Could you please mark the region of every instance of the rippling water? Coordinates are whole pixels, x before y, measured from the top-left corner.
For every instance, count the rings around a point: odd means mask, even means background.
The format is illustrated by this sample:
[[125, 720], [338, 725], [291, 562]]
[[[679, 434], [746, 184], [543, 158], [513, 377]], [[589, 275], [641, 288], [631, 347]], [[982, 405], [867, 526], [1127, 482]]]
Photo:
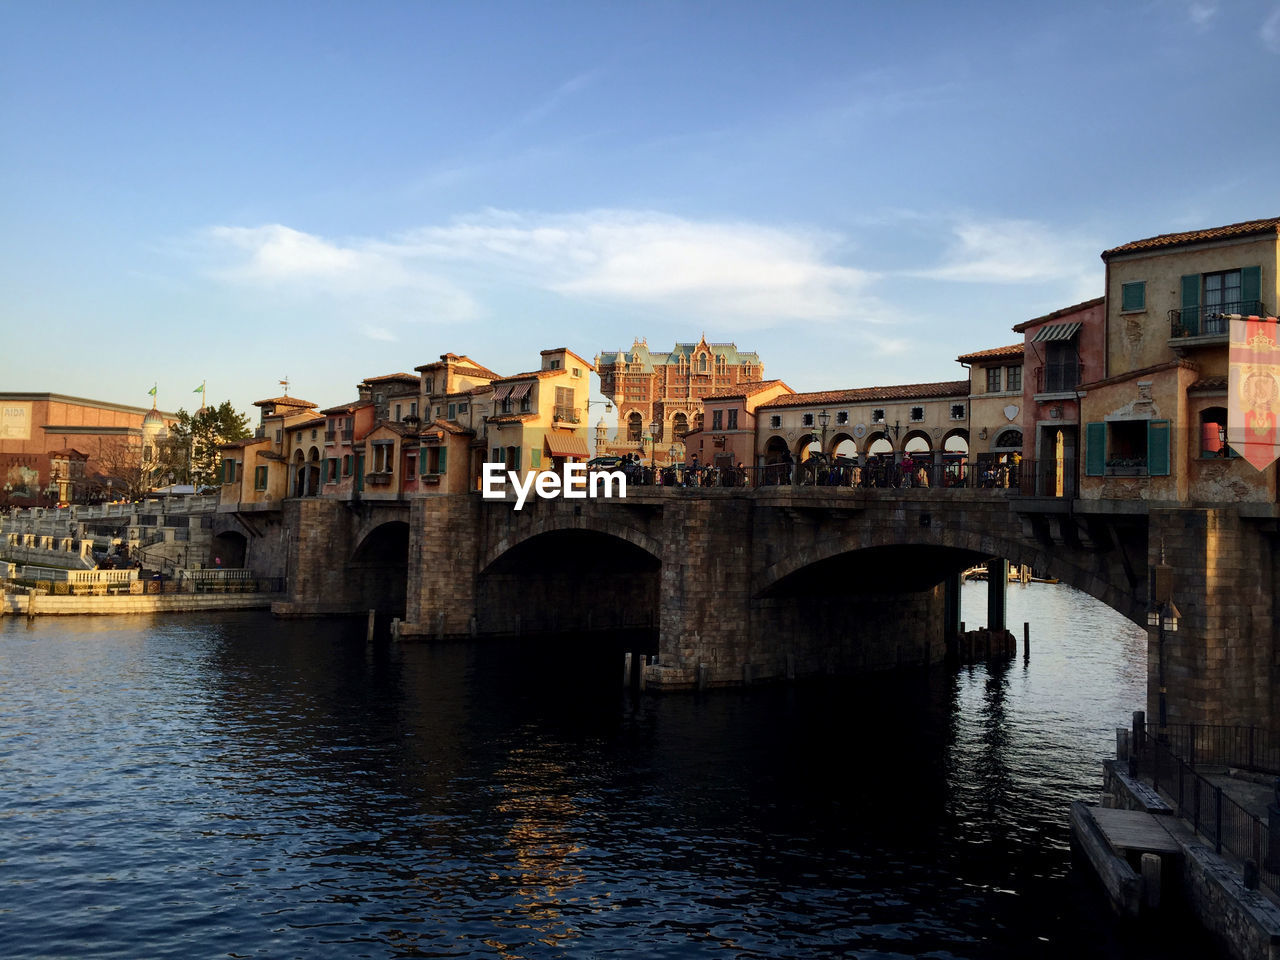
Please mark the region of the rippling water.
[[[365, 647], [362, 624], [276, 621], [260, 613], [206, 618], [0, 618], [0, 951], [5, 957], [532, 957], [643, 956], [894, 957], [1163, 956], [1164, 946], [1115, 927], [1096, 891], [1070, 866], [1065, 813], [1071, 798], [1097, 798], [1101, 759], [1145, 696], [1145, 633], [1066, 586], [1010, 588], [1010, 621], [1032, 623], [1031, 663], [737, 692], [632, 699], [620, 690], [620, 661], [601, 640]], [[983, 621], [984, 587], [966, 588], [966, 620]]]

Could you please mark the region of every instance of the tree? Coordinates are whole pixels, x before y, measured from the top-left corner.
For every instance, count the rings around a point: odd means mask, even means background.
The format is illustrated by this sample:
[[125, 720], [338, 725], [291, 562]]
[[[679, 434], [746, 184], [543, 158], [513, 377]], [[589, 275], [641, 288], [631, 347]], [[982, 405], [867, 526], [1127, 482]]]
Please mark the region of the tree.
[[153, 464], [144, 463], [142, 444], [135, 438], [116, 438], [102, 442], [95, 462], [99, 475], [95, 482], [98, 488], [93, 493], [103, 495], [110, 489], [112, 497], [119, 496], [130, 500], [142, 498], [154, 487], [154, 476]]
[[215, 407], [209, 405], [191, 415], [181, 408], [170, 432], [166, 457], [177, 468], [173, 470], [175, 476], [185, 476], [197, 488], [214, 485], [220, 482], [220, 464], [219, 445], [248, 438], [251, 434], [248, 417], [236, 411], [228, 400]]

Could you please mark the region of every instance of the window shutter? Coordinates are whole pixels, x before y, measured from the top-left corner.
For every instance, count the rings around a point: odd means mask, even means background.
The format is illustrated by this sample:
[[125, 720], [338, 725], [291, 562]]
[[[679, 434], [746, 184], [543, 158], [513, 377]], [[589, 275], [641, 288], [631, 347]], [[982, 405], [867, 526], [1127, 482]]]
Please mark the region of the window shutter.
[[1149, 476], [1167, 476], [1170, 472], [1170, 433], [1168, 420], [1153, 420], [1148, 423], [1148, 447], [1147, 456]]
[[1180, 322], [1190, 335], [1199, 335], [1198, 313], [1201, 278], [1199, 274], [1181, 276], [1181, 305]]
[[443, 474], [447, 472], [447, 447], [441, 446], [438, 452], [438, 460], [437, 473]]
[[520, 471], [521, 455], [521, 447], [514, 447], [513, 464], [513, 470]]
[[1122, 284], [1122, 311], [1128, 311], [1144, 310], [1145, 306], [1145, 281], [1139, 281]]
[[500, 448], [492, 448], [491, 462], [496, 463], [504, 463]]
[[[1261, 266], [1245, 267], [1241, 271], [1241, 297], [1243, 301], [1259, 302], [1261, 298]], [[1250, 306], [1243, 309], [1252, 309]]]
[[1106, 448], [1106, 424], [1102, 422], [1091, 422], [1086, 425], [1086, 455], [1085, 472], [1086, 476], [1103, 476], [1105, 472]]
[[531, 448], [530, 453], [530, 464], [531, 468], [541, 468], [541, 451], [535, 448]]
[[418, 465], [420, 474], [424, 475], [428, 473], [429, 455], [429, 447], [424, 446], [420, 448]]

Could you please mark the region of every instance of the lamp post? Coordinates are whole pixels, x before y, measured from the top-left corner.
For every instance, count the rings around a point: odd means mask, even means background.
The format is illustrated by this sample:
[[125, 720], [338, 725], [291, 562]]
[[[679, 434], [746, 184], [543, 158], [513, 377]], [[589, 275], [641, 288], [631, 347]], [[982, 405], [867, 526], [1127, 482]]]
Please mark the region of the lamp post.
[[825, 439], [828, 427], [830, 423], [830, 413], [825, 409], [818, 414], [818, 420], [821, 430], [820, 448], [819, 453], [825, 453]]
[[1150, 601], [1147, 618], [1148, 627], [1156, 627], [1158, 660], [1157, 669], [1158, 691], [1158, 720], [1161, 730], [1167, 726], [1165, 634], [1177, 632], [1180, 613], [1171, 597], [1171, 586], [1172, 568], [1165, 563], [1164, 547], [1162, 542], [1159, 564], [1152, 567], [1150, 574]]
[[661, 428], [660, 422], [655, 419], [648, 426], [652, 444], [651, 449], [651, 474], [656, 475], [656, 447]]

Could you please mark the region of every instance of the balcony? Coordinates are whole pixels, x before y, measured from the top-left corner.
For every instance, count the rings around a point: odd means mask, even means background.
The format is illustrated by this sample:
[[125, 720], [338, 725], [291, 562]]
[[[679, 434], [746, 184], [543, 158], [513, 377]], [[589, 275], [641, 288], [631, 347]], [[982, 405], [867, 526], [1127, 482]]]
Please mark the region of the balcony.
[[335, 440], [336, 431], [332, 430], [325, 430], [325, 443], [333, 443]]
[[1169, 310], [1170, 339], [1182, 339], [1204, 337], [1226, 337], [1229, 332], [1229, 322], [1224, 315], [1263, 316], [1267, 314], [1262, 301], [1238, 301]]
[[1035, 369], [1036, 394], [1049, 394], [1073, 392], [1082, 380], [1084, 365], [1074, 358], [1062, 362], [1045, 364]]
[[556, 421], [575, 424], [580, 422], [580, 408], [556, 405], [554, 409], [553, 418]]
[[389, 486], [392, 480], [392, 473], [388, 472], [371, 472], [365, 475], [366, 482], [371, 486]]

